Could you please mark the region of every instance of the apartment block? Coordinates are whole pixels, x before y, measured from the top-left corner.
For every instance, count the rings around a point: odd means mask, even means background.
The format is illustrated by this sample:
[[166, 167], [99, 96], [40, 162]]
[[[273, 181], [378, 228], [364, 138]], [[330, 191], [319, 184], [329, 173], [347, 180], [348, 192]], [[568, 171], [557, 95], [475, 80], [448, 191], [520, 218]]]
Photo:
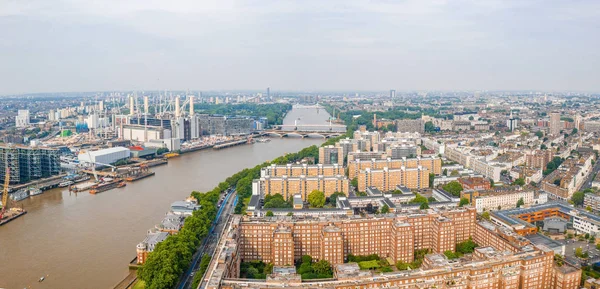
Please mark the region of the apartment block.
[[331, 146], [320, 147], [319, 150], [319, 163], [322, 164], [337, 164], [343, 167], [344, 161], [343, 148], [341, 147], [337, 147], [330, 145]]
[[253, 194], [257, 195], [260, 194], [270, 195], [275, 194], [280, 194], [286, 199], [292, 198], [295, 194], [300, 194], [303, 200], [306, 200], [308, 195], [314, 190], [318, 190], [324, 192], [325, 196], [327, 197], [334, 193], [339, 192], [348, 194], [349, 188], [349, 181], [344, 175], [328, 176], [319, 175], [317, 176], [304, 176], [304, 175], [296, 177], [280, 176], [270, 176], [266, 175], [253, 183], [257, 184], [253, 188]]
[[[214, 270], [208, 274], [207, 289], [266, 289], [286, 287], [300, 289], [320, 288], [331, 289], [360, 289], [383, 288], [413, 289], [417, 288], [478, 289], [516, 289], [525, 288], [548, 289], [578, 289], [582, 270], [566, 265], [558, 266], [553, 263], [554, 251], [534, 247], [528, 240], [504, 228], [495, 226], [488, 222], [474, 223], [475, 211], [464, 208], [458, 210], [448, 211], [411, 212], [390, 217], [375, 217], [363, 218], [353, 217], [298, 219], [291, 217], [251, 218], [234, 218], [227, 235], [216, 252], [217, 260]], [[441, 227], [443, 234], [449, 233], [444, 222], [453, 223], [456, 232], [460, 226], [459, 215], [469, 219], [468, 226], [478, 231], [471, 231], [469, 236], [480, 245], [465, 259], [449, 260], [437, 249], [445, 249], [432, 241], [440, 231], [439, 227], [428, 231], [428, 244], [436, 247], [431, 254], [427, 254], [420, 269], [389, 273], [381, 275], [360, 269], [357, 264], [344, 264], [340, 263], [347, 255], [376, 254], [382, 257], [409, 262], [414, 259], [413, 252], [417, 247], [413, 232], [417, 227], [408, 222], [409, 219], [428, 219]], [[239, 271], [235, 267], [242, 261], [262, 260], [266, 262], [273, 262], [274, 249], [293, 248], [295, 261], [305, 254], [311, 255], [316, 260], [328, 260], [333, 266], [334, 275], [332, 279], [320, 281], [302, 282], [299, 275], [290, 267], [276, 263], [290, 262], [277, 257], [273, 274], [267, 276], [267, 280], [239, 280]], [[283, 226], [287, 226], [283, 240], [284, 246], [275, 245], [274, 237]], [[593, 280], [586, 282], [586, 288], [591, 288], [600, 282]], [[291, 230], [294, 246], [289, 241], [289, 230]], [[456, 234], [456, 242], [465, 241]], [[381, 230], [387, 233], [377, 234], [374, 230]], [[278, 254], [290, 258], [287, 254]], [[376, 238], [383, 238], [379, 243]], [[338, 254], [343, 251], [343, 258]]]
[[553, 156], [552, 151], [548, 150], [537, 150], [529, 154], [526, 154], [526, 166], [532, 168], [538, 168], [543, 170], [546, 169], [547, 164], [551, 161]]
[[429, 188], [429, 170], [425, 168], [419, 167], [409, 169], [403, 168], [391, 169], [387, 168], [379, 169], [372, 169], [368, 168], [360, 172], [358, 176], [358, 190], [364, 192], [367, 187], [374, 187], [382, 191], [388, 191], [395, 190], [397, 186], [402, 186], [412, 189]]
[[268, 176], [278, 177], [281, 176], [295, 177], [306, 176], [331, 176], [344, 175], [345, 171], [344, 167], [339, 165], [337, 164], [317, 164], [313, 165], [303, 164], [298, 165], [296, 164], [279, 165], [273, 164], [270, 166], [266, 167], [261, 170], [261, 177]]
[[442, 162], [440, 158], [421, 158], [411, 158], [393, 159], [389, 158], [384, 160], [373, 159], [369, 160], [357, 160], [348, 162], [348, 173], [350, 180], [358, 176], [359, 172], [368, 168], [377, 170], [385, 168], [394, 169], [403, 168], [408, 169], [412, 169], [421, 167], [427, 169], [428, 171], [437, 175], [441, 174], [442, 170], [441, 165]]
[[396, 122], [397, 130], [399, 132], [415, 132], [424, 133], [424, 124], [423, 120], [419, 119], [412, 120], [410, 119], [405, 119], [401, 120], [397, 120]]
[[[414, 249], [430, 248], [435, 252], [454, 251], [456, 243], [468, 240], [474, 234], [475, 212], [473, 208], [459, 208], [459, 209], [409, 213], [392, 216], [373, 216], [365, 218], [356, 218], [352, 216], [333, 216], [325, 218], [314, 217], [292, 218], [281, 217], [265, 218], [245, 218], [240, 224], [240, 258], [244, 261], [261, 260], [274, 263], [275, 266], [291, 264], [305, 255], [309, 255], [318, 260], [324, 259], [333, 264], [341, 264], [349, 254], [358, 255], [378, 254], [380, 256], [410, 262], [414, 260]], [[428, 223], [428, 227], [420, 226]], [[293, 253], [293, 260], [289, 258]]]

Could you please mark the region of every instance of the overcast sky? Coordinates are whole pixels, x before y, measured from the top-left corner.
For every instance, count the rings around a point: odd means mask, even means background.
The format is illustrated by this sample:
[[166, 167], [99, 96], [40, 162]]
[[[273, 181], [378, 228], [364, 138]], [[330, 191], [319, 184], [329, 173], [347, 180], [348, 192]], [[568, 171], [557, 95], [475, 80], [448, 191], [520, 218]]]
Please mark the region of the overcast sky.
[[443, 90], [515, 89], [600, 91], [600, 1], [505, 0], [489, 1], [435, 0], [364, 1], [342, 0], [295, 1], [257, 0], [252, 1], [210, 0], [169, 1], [163, 0], [0, 0], [0, 94], [41, 92], [114, 90], [187, 89], [198, 90], [221, 89], [262, 89], [270, 86], [272, 90]]

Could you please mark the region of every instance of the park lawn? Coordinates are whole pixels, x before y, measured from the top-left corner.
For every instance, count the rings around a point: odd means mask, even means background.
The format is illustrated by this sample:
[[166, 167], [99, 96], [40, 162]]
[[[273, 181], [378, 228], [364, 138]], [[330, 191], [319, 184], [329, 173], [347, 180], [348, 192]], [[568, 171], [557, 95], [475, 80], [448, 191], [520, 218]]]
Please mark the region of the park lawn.
[[144, 289], [145, 287], [145, 282], [141, 280], [138, 279], [134, 285], [133, 284], [132, 289]]

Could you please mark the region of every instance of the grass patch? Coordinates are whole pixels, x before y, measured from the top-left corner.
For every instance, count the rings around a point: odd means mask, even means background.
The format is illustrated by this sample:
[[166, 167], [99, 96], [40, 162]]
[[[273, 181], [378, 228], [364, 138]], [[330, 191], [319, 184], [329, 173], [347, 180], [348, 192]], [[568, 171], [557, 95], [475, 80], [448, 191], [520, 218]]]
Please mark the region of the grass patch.
[[132, 287], [132, 289], [144, 289], [145, 287], [145, 282], [141, 280], [138, 279]]
[[377, 260], [372, 260], [370, 261], [364, 261], [358, 262], [358, 264], [361, 270], [367, 270], [378, 269], [380, 266]]

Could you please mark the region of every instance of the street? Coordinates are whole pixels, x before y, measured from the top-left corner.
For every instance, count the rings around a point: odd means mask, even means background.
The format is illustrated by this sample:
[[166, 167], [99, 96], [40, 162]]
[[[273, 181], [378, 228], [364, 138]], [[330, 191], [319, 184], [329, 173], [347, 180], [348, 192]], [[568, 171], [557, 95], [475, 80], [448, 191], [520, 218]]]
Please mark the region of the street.
[[598, 173], [600, 170], [600, 162], [598, 161], [597, 160], [593, 168], [588, 177], [584, 183], [581, 187], [580, 190], [584, 190], [592, 187], [592, 183], [595, 177]]
[[213, 253], [219, 237], [225, 225], [227, 220], [232, 213], [233, 207], [234, 209], [233, 203], [236, 197], [235, 192], [231, 192], [226, 196], [221, 208], [217, 215], [217, 220], [211, 231], [204, 241], [201, 245], [198, 251], [194, 254], [191, 268], [187, 270], [177, 286], [178, 289], [191, 288], [194, 276], [199, 268], [200, 260], [205, 253], [209, 255]]

